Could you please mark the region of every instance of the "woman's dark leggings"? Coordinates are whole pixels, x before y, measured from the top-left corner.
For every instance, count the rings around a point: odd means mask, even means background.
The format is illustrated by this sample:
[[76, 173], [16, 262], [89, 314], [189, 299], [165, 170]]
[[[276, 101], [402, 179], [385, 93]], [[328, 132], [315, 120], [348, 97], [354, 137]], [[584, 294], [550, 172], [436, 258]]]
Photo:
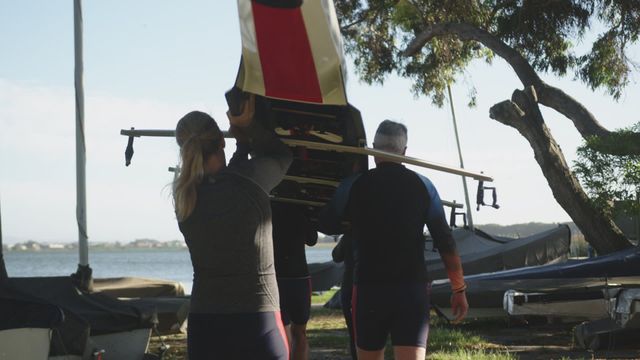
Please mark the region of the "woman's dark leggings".
[[244, 360], [248, 359], [263, 360], [289, 360], [289, 350], [286, 336], [279, 312], [260, 312], [256, 313], [222, 314], [194, 313], [189, 314], [187, 333], [188, 356], [190, 360]]

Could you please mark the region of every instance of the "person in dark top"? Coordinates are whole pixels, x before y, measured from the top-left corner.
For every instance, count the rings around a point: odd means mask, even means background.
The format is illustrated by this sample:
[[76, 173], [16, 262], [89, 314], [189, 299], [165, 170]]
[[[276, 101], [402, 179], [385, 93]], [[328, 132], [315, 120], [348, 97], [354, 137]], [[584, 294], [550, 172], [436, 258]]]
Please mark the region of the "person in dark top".
[[[359, 360], [382, 359], [386, 340], [390, 334], [396, 359], [424, 359], [429, 327], [429, 296], [430, 286], [424, 256], [424, 242], [423, 231], [426, 224], [448, 272], [453, 292], [451, 302], [456, 322], [461, 321], [466, 314], [468, 307], [461, 263], [445, 217], [441, 201], [433, 184], [427, 178], [408, 169], [401, 164], [375, 157], [376, 167], [359, 176], [354, 176], [342, 182], [321, 218], [320, 231], [331, 234], [341, 231], [337, 226], [342, 219], [350, 222], [354, 253], [354, 282], [352, 302], [352, 316]], [[374, 148], [392, 153], [405, 155], [408, 129], [403, 125], [385, 119], [378, 128], [374, 140]]]
[[353, 330], [352, 311], [351, 307], [352, 297], [353, 280], [354, 264], [352, 244], [352, 237], [350, 233], [345, 233], [340, 239], [332, 251], [332, 260], [337, 263], [344, 262], [344, 271], [340, 291], [340, 295], [341, 307], [349, 335], [349, 349], [352, 360], [357, 360], [357, 352], [355, 344], [355, 338]]
[[269, 359], [288, 360], [289, 356], [287, 340], [279, 313], [279, 303], [274, 264], [269, 193], [282, 179], [292, 160], [290, 150], [271, 132], [267, 131], [254, 121], [254, 100], [252, 96], [244, 105], [242, 114], [235, 116], [228, 113], [231, 133], [236, 137], [238, 153], [245, 153], [250, 141], [253, 152], [251, 160], [234, 156], [227, 167], [224, 151], [225, 139], [215, 120], [205, 113], [195, 111], [187, 114], [177, 123], [176, 139], [180, 148], [181, 170], [174, 183], [174, 204], [180, 230], [183, 234], [190, 253], [194, 274], [187, 339], [188, 355], [190, 360], [229, 359]]
[[308, 219], [298, 206], [281, 202], [271, 201], [272, 214], [273, 234], [275, 265], [280, 301], [281, 316], [291, 344], [292, 360], [304, 360], [308, 359], [309, 348], [306, 335], [306, 325], [309, 319], [310, 312], [312, 284], [306, 260], [305, 245], [312, 246], [317, 243], [317, 233]]

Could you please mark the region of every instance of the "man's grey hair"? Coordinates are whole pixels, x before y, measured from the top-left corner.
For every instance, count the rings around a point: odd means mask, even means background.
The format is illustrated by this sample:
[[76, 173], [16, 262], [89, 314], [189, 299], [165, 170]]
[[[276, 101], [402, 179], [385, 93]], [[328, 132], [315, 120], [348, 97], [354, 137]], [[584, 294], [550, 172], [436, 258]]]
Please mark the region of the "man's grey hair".
[[373, 144], [374, 148], [398, 154], [401, 154], [405, 151], [407, 143], [407, 128], [405, 125], [389, 120], [384, 120], [379, 125], [374, 138]]

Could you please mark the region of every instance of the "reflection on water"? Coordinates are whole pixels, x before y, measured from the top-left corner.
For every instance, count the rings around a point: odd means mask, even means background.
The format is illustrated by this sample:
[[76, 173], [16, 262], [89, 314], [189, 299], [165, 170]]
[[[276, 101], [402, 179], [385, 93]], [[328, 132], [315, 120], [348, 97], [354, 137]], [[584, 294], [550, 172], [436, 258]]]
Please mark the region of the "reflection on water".
[[[163, 279], [177, 281], [183, 284], [187, 293], [191, 293], [192, 281], [192, 268], [187, 249], [128, 249], [126, 250], [103, 250], [91, 251], [89, 255], [89, 262], [95, 278], [121, 277], [128, 276]], [[47, 250], [45, 251], [31, 251], [27, 252], [9, 251], [4, 253], [4, 258], [9, 276], [18, 277], [41, 276], [67, 276], [77, 271], [78, 255], [77, 251]], [[307, 258], [309, 263], [329, 261], [331, 248], [323, 247], [319, 248], [307, 248]]]

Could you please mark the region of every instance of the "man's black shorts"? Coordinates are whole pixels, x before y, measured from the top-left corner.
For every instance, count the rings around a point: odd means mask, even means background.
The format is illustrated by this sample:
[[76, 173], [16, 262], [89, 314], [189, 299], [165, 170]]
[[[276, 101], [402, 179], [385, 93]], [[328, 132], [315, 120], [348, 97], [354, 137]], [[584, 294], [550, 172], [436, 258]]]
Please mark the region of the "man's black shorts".
[[277, 278], [278, 285], [282, 320], [285, 326], [291, 323], [298, 325], [303, 325], [307, 323], [310, 315], [311, 293], [311, 280], [309, 276], [305, 278]]
[[430, 283], [422, 282], [414, 283], [395, 284], [381, 283], [376, 284], [370, 283], [353, 285], [352, 312], [354, 324], [354, 331], [358, 348], [369, 351], [382, 350], [390, 333], [393, 346], [401, 346], [426, 347], [429, 328], [429, 311]]

